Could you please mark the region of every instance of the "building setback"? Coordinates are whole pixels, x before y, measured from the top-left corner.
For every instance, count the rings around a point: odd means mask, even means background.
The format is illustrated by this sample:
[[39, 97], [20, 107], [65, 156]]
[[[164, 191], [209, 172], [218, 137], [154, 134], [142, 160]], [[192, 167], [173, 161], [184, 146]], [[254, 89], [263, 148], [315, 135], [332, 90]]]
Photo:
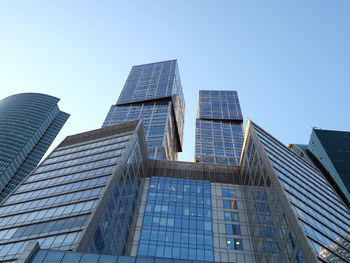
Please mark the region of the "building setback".
[[103, 124], [103, 127], [121, 123], [130, 120], [143, 119], [146, 139], [150, 158], [158, 159], [177, 160], [178, 152], [182, 151], [184, 117], [185, 105], [178, 67], [177, 60], [169, 60], [155, 63], [133, 66], [116, 105], [112, 105]]
[[57, 105], [59, 99], [48, 95], [35, 93], [23, 93], [10, 96], [0, 101], [0, 202], [10, 194], [13, 190], [37, 165], [65, 123], [69, 116], [67, 113], [60, 111]]
[[243, 119], [237, 93], [236, 91], [225, 91], [201, 90], [200, 89], [196, 123], [195, 144], [195, 162], [221, 164], [238, 166], [239, 164], [243, 143]]

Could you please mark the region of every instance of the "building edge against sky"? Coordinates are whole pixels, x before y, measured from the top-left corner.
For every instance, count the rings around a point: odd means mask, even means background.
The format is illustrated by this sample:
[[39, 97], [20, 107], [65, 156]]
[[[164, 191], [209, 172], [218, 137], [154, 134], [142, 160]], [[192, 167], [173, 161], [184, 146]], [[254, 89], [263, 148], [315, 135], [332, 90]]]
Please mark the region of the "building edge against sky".
[[2, 201], [37, 165], [65, 123], [69, 116], [69, 114], [60, 111], [57, 105], [59, 99], [55, 97], [43, 94], [35, 93], [24, 93], [12, 95], [0, 101], [0, 171], [1, 176], [0, 181], [0, 201]]

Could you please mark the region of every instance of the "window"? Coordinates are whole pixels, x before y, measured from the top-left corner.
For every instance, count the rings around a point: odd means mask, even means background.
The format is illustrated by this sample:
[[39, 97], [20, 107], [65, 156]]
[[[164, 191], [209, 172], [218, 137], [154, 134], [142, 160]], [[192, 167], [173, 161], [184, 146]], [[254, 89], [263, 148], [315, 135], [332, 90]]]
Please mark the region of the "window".
[[224, 208], [236, 209], [238, 208], [237, 205], [237, 201], [235, 200], [223, 200]]
[[232, 250], [243, 250], [243, 248], [242, 239], [240, 239], [228, 238], [226, 242], [227, 246], [227, 249]]
[[225, 211], [225, 220], [230, 221], [239, 221], [239, 214], [240, 213], [236, 212]]
[[235, 225], [227, 224], [225, 225], [226, 233], [226, 234], [233, 235], [241, 235], [241, 232], [240, 225]]

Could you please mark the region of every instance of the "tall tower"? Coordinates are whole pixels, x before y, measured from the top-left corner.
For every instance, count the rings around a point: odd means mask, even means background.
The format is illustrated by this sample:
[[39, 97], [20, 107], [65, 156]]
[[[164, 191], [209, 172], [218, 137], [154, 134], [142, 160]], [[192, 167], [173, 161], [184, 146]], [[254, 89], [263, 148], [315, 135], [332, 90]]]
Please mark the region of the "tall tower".
[[[140, 184], [140, 177], [144, 172], [143, 161], [147, 156], [141, 121], [134, 121], [86, 132], [67, 137], [4, 201], [0, 207], [0, 262], [15, 261], [31, 241], [35, 241], [44, 249], [81, 251], [117, 255], [129, 252], [126, 240], [132, 230], [130, 222], [133, 217]], [[77, 262], [72, 259], [65, 262]]]
[[178, 152], [182, 151], [184, 116], [185, 106], [181, 83], [178, 69], [177, 60], [169, 60], [155, 63], [133, 66], [116, 105], [112, 105], [103, 124], [103, 127], [121, 123], [130, 120], [143, 119], [146, 139], [150, 158], [158, 159], [177, 160]]
[[289, 149], [260, 127], [248, 120], [240, 169], [241, 183], [245, 185], [245, 195], [250, 222], [254, 250], [256, 254], [257, 262], [350, 262], [350, 237], [349, 233], [350, 221], [350, 211], [342, 200], [319, 170]]
[[69, 116], [68, 114], [60, 111], [57, 105], [59, 99], [48, 95], [35, 93], [24, 93], [10, 96], [0, 101], [0, 201], [2, 201], [37, 165], [65, 123]]
[[340, 196], [342, 196], [345, 203], [350, 207], [350, 166], [349, 162], [350, 158], [350, 132], [318, 129], [313, 129], [307, 149], [307, 150], [311, 152], [312, 156], [317, 159], [319, 164], [327, 171], [326, 178], [329, 180]]
[[237, 93], [236, 91], [227, 91], [199, 90], [199, 99], [196, 123], [196, 141], [195, 162], [210, 163], [239, 166], [239, 164], [243, 143], [243, 119]]

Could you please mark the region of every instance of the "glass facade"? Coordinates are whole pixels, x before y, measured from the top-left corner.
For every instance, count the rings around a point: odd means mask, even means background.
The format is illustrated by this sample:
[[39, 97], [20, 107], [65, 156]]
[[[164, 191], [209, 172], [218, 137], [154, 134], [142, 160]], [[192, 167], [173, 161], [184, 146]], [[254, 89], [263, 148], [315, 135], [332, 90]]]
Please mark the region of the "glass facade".
[[350, 166], [349, 162], [350, 156], [350, 132], [317, 129], [313, 129], [307, 148], [328, 173], [330, 178], [328, 178], [331, 184], [343, 198], [344, 202], [350, 207]]
[[288, 144], [287, 147], [301, 158], [305, 161], [307, 162], [311, 165], [315, 167], [316, 167], [312, 160], [311, 159], [308, 154], [307, 145], [295, 144]]
[[213, 261], [213, 243], [211, 207], [210, 188], [210, 181], [157, 177], [151, 177], [143, 223], [138, 254], [140, 256], [163, 257], [170, 258]]
[[243, 143], [243, 119], [238, 98], [236, 91], [218, 91], [200, 90], [199, 95], [199, 100], [196, 124], [196, 138], [195, 161], [198, 162], [238, 166], [239, 164]]
[[223, 120], [234, 121], [232, 120], [242, 121], [243, 119], [239, 101], [238, 96], [236, 91], [230, 91], [208, 90], [199, 90], [199, 103], [198, 107], [197, 118], [203, 119], [216, 120]]
[[[16, 259], [15, 253], [21, 253], [29, 241], [38, 241], [42, 250], [36, 253], [33, 262], [48, 262], [66, 257], [73, 262], [183, 262], [241, 262], [245, 263], [264, 262], [349, 262], [349, 211], [320, 172], [249, 120], [240, 167], [235, 166], [148, 159], [141, 122], [134, 121], [133, 129], [128, 123], [108, 127], [82, 135], [77, 135], [67, 139], [34, 171], [0, 207], [0, 259]], [[109, 163], [110, 158], [114, 160], [114, 164]], [[63, 252], [70, 250], [80, 253]], [[120, 129], [111, 133], [110, 129]], [[115, 255], [108, 257], [101, 254]]]
[[249, 226], [248, 215], [246, 212], [246, 201], [243, 192], [242, 186], [238, 184], [217, 183], [211, 182], [211, 193], [213, 221], [212, 219], [213, 227], [214, 253], [214, 260], [218, 262], [235, 262], [250, 263], [254, 262], [254, 255], [255, 255], [252, 244], [253, 241], [251, 235]]
[[[321, 262], [348, 262], [350, 258], [349, 236], [350, 222], [350, 211], [332, 188], [321, 172], [299, 157], [258, 126], [250, 122], [249, 134], [246, 139], [243, 164], [244, 172], [242, 177], [248, 185], [256, 185], [264, 191], [259, 194], [253, 192], [251, 187], [247, 195], [255, 201], [250, 202], [252, 207], [256, 206], [256, 211], [265, 211], [263, 215], [272, 213], [268, 218], [270, 222], [274, 224], [273, 217], [277, 211], [285, 225], [282, 237], [288, 236], [291, 243], [291, 248], [300, 246], [301, 251], [296, 254], [300, 263], [316, 259]], [[276, 250], [285, 254], [292, 250], [279, 243]], [[270, 199], [275, 200], [280, 199], [279, 204], [273, 211], [272, 206], [265, 203]], [[308, 260], [304, 260], [309, 252], [308, 247], [312, 249], [315, 257], [314, 259], [309, 255]], [[274, 236], [281, 230], [274, 228]], [[268, 184], [273, 186], [270, 190], [266, 191]], [[303, 245], [304, 240], [308, 242], [307, 246]], [[269, 228], [265, 233], [269, 236]], [[273, 252], [274, 244], [270, 247]]]
[[119, 255], [130, 255], [130, 248], [128, 245], [129, 239], [132, 239], [134, 228], [133, 221], [137, 216], [138, 207], [137, 202], [139, 194], [139, 190], [140, 178], [144, 172], [142, 164], [142, 159], [140, 151], [140, 145], [136, 142], [120, 175], [118, 175], [116, 186], [112, 187], [114, 191], [110, 197], [106, 196], [107, 207], [98, 214], [102, 215], [98, 221], [99, 223], [91, 239], [90, 240], [86, 251], [93, 253]]
[[142, 195], [141, 204], [138, 215], [138, 221], [132, 245], [131, 256], [137, 256], [189, 260], [213, 261], [218, 262], [241, 262], [250, 263], [254, 262], [254, 253], [250, 236], [247, 217], [245, 213], [245, 202], [241, 187], [238, 183], [239, 176], [237, 167], [198, 163], [190, 163], [159, 160], [149, 160], [147, 178], [143, 178], [144, 184]]
[[[13, 262], [61, 262], [169, 263], [222, 262], [262, 263], [269, 262], [350, 262], [350, 211], [320, 171], [302, 155], [304, 148], [296, 148], [294, 153], [254, 123], [249, 120], [243, 144], [242, 116], [236, 91], [200, 91], [196, 129], [196, 163], [175, 162], [182, 145], [184, 102], [176, 60], [133, 66], [117, 104], [112, 106], [101, 129], [86, 132], [67, 137], [0, 205], [0, 261]], [[58, 111], [57, 100], [52, 97], [43, 108], [53, 105], [45, 120], [47, 127], [41, 126], [34, 136], [53, 139], [68, 116]], [[39, 155], [41, 147], [46, 147], [44, 140], [36, 143], [32, 140], [29, 145], [35, 145], [31, 152]], [[32, 163], [32, 157], [28, 157], [17, 173]], [[17, 112], [13, 117], [25, 122]], [[12, 149], [4, 148], [6, 153]]]
[[32, 263], [199, 263], [203, 261], [190, 260], [172, 259], [168, 258], [146, 257], [117, 256], [100, 254], [93, 254], [77, 252], [68, 252], [49, 250], [39, 250], [29, 262]]
[[[127, 124], [110, 127], [68, 137], [52, 152], [0, 206], [0, 260], [14, 260], [20, 254], [30, 241], [36, 240], [42, 249], [48, 249], [89, 251], [99, 253], [119, 254], [124, 252], [130, 226], [130, 222], [135, 204], [140, 173], [142, 169], [141, 154], [137, 133], [129, 127], [124, 128]], [[94, 233], [92, 238], [88, 236], [90, 232]], [[137, 129], [141, 130], [142, 125], [138, 125]], [[138, 122], [134, 123], [134, 130]]]
[[211, 163], [226, 165], [231, 165], [238, 166], [243, 145], [243, 127], [239, 124], [235, 124], [220, 122], [196, 119], [196, 162]]
[[0, 101], [0, 175], [0, 202], [7, 197], [15, 188], [37, 165], [67, 120], [69, 115], [60, 111], [57, 105], [59, 99], [48, 95], [35, 93], [15, 94]]
[[176, 60], [167, 61], [135, 66], [133, 67], [126, 82], [116, 105], [112, 105], [103, 124], [103, 127], [121, 123], [130, 120], [143, 119], [146, 139], [150, 158], [159, 159], [177, 160], [177, 153], [182, 150], [184, 111], [185, 105], [178, 68]]

